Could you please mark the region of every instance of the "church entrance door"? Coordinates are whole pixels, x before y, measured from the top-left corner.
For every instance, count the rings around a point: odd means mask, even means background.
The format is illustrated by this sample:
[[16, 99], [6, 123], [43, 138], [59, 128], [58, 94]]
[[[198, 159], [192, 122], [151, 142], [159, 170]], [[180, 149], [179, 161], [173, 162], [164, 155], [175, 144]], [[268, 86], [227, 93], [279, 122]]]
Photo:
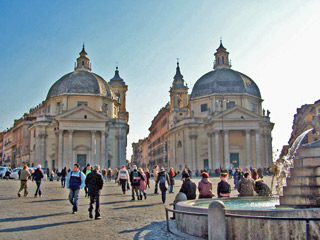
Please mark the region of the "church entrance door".
[[231, 167], [238, 167], [239, 165], [239, 153], [230, 153], [230, 159]]
[[77, 154], [77, 162], [80, 166], [80, 169], [84, 169], [82, 168], [86, 167], [86, 156], [87, 158], [86, 154]]

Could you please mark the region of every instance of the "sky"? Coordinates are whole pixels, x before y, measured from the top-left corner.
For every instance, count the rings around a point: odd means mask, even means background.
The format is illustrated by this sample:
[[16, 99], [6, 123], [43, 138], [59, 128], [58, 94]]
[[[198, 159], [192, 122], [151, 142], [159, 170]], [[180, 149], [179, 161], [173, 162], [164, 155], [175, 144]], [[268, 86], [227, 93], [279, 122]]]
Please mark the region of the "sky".
[[117, 62], [122, 77], [128, 86], [127, 101], [130, 130], [128, 137], [127, 160], [132, 154], [131, 144], [148, 135], [148, 129], [154, 116], [169, 100], [169, 91], [175, 72], [177, 58], [179, 58], [181, 71], [191, 91], [194, 84], [204, 74], [212, 70], [215, 51], [218, 47], [221, 38], [232, 62], [232, 69], [242, 72], [255, 81], [259, 88], [263, 99], [263, 108], [269, 110], [271, 119], [275, 124], [272, 134], [273, 140], [273, 150], [275, 155], [290, 138], [294, 114], [302, 104], [311, 104], [320, 99], [319, 88], [320, 22], [320, 0], [283, 0], [257, 1], [175, 0], [150, 1], [140, 0], [52, 1], [35, 0], [23, 1], [0, 1], [0, 132], [13, 126], [13, 120], [17, 119], [44, 100], [50, 87], [65, 74], [73, 71], [75, 61], [84, 43], [92, 65], [92, 72], [99, 74], [108, 82], [113, 76]]

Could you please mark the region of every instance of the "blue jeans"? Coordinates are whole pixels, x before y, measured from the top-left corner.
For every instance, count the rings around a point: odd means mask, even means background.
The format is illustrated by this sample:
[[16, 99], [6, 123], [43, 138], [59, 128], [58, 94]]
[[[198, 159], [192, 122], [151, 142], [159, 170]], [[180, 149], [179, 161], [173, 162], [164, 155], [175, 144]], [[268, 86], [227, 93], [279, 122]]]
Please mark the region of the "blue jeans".
[[173, 185], [169, 185], [169, 193], [173, 193]]
[[166, 191], [161, 191], [162, 193], [162, 202], [165, 203], [166, 199]]
[[80, 189], [74, 190], [70, 189], [69, 196], [69, 200], [70, 202], [73, 206], [73, 211], [76, 212], [77, 212], [77, 210], [79, 195]]
[[36, 181], [37, 189], [36, 190], [35, 195], [36, 197], [39, 193], [40, 197], [42, 195], [40, 187], [41, 185], [41, 181]]

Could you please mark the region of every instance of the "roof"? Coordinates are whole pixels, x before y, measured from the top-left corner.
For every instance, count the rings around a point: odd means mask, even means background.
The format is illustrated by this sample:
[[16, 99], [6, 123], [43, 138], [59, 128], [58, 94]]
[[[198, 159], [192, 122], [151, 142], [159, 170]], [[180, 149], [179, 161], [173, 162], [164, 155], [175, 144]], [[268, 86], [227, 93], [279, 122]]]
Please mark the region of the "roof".
[[115, 97], [109, 85], [103, 78], [96, 74], [85, 70], [76, 70], [76, 71], [66, 74], [53, 84], [48, 93], [47, 99], [51, 97], [63, 95], [96, 95], [101, 96], [110, 97], [114, 98]]
[[192, 90], [191, 99], [193, 98], [205, 96], [213, 94], [230, 94], [228, 93], [248, 94], [256, 97], [261, 98], [260, 90], [254, 81], [247, 76], [239, 72], [229, 69], [224, 68], [222, 69], [218, 69], [207, 73], [200, 78], [195, 84]]

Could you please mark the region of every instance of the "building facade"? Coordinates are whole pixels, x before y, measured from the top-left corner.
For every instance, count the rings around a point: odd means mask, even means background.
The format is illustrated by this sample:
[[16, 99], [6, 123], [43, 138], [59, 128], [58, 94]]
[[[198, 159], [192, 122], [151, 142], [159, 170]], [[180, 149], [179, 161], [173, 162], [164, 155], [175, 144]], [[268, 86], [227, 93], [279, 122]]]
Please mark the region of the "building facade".
[[126, 94], [128, 87], [120, 76], [117, 67], [114, 76], [108, 83], [99, 75], [92, 72], [90, 61], [83, 46], [75, 65], [74, 71], [65, 75], [55, 82], [48, 92], [46, 100], [35, 108], [30, 110], [30, 119], [25, 118], [15, 127], [5, 135], [4, 148], [6, 159], [19, 159], [16, 165], [28, 162], [31, 167], [40, 164], [46, 167], [60, 169], [64, 167], [71, 168], [74, 163], [79, 163], [82, 168], [89, 164], [98, 164], [102, 167], [110, 167], [115, 168], [126, 164], [126, 153], [129, 114], [126, 110]]
[[180, 170], [187, 167], [194, 171], [204, 169], [230, 168], [240, 166], [258, 167], [272, 165], [272, 141], [271, 132], [274, 125], [270, 120], [270, 112], [262, 109], [262, 100], [259, 88], [252, 79], [242, 73], [232, 70], [229, 60], [229, 54], [221, 43], [215, 54], [214, 70], [205, 74], [197, 80], [190, 95], [188, 95], [188, 88], [185, 83], [178, 63], [172, 86], [170, 90], [170, 102], [168, 130], [165, 136], [168, 147], [168, 165]]
[[[298, 136], [308, 129], [314, 128], [313, 123], [314, 117], [320, 114], [320, 100], [318, 100], [312, 104], [306, 104], [297, 109], [297, 113], [294, 116], [292, 131], [288, 144], [291, 146]], [[302, 143], [303, 144], [311, 143], [318, 140], [318, 135], [314, 129], [313, 131], [309, 133]]]

